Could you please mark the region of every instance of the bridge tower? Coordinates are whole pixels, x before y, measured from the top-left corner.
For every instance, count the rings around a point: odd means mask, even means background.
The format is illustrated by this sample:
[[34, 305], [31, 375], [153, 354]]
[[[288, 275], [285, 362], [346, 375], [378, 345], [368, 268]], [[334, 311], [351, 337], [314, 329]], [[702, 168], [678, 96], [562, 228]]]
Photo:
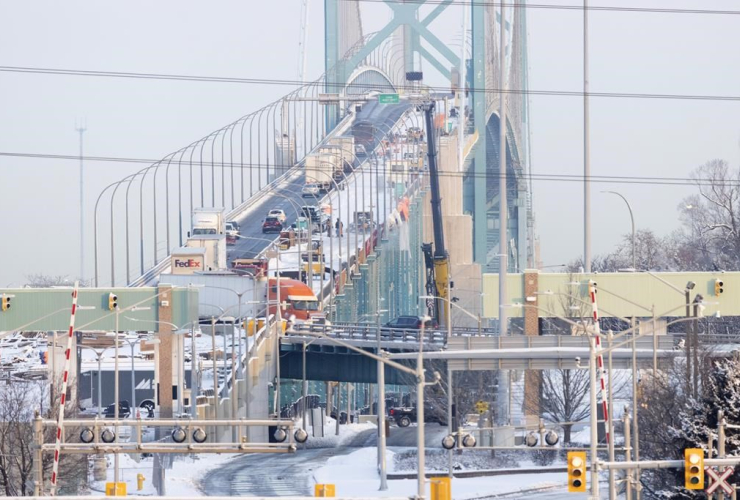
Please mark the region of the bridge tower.
[[[500, 11], [494, 4], [485, 0], [471, 0], [470, 8], [466, 9], [470, 19], [470, 58], [465, 60], [466, 87], [469, 91], [469, 114], [466, 126], [467, 141], [474, 144], [467, 155], [463, 169], [465, 177], [464, 189], [465, 211], [474, 217], [474, 257], [487, 273], [498, 271], [500, 248], [507, 250], [510, 271], [520, 271], [534, 265], [533, 219], [531, 197], [531, 180], [529, 176], [529, 112], [527, 100], [527, 53], [525, 0], [517, 0], [507, 8], [503, 24]], [[372, 34], [363, 34], [359, 3], [342, 0], [325, 0], [325, 93], [341, 94], [358, 67], [368, 63], [383, 45], [382, 57], [396, 61], [388, 76], [395, 88], [402, 91], [407, 86], [406, 73], [420, 69], [420, 61], [424, 60], [448, 81], [453, 77], [452, 68], [460, 68], [460, 58], [430, 30], [430, 24], [451, 6], [458, 8], [449, 10], [457, 14], [459, 7], [450, 0], [439, 2], [431, 11], [423, 13], [419, 2], [387, 2], [393, 16], [384, 27]], [[507, 96], [507, 146], [503, 148], [499, 145], [498, 91], [504, 80], [499, 70], [499, 31], [503, 25], [507, 32], [508, 71], [506, 77], [510, 91]], [[498, 192], [499, 165], [498, 160], [501, 149], [507, 156], [507, 187], [510, 210], [508, 224], [509, 241], [500, 246], [498, 232], [499, 197]], [[326, 129], [331, 130], [341, 117], [342, 111], [338, 105], [327, 105], [326, 110]]]
[[[407, 72], [418, 70], [418, 66], [413, 61], [424, 59], [449, 80], [452, 74], [450, 67], [459, 67], [460, 59], [429, 29], [429, 25], [452, 4], [452, 0], [445, 0], [438, 4], [429, 14], [422, 18], [419, 11], [421, 5], [418, 1], [408, 2], [388, 2], [387, 6], [392, 10], [393, 18], [378, 32], [364, 36], [361, 28], [359, 2], [348, 2], [344, 0], [325, 0], [325, 53], [326, 93], [340, 93], [342, 88], [348, 83], [350, 74], [384, 43], [389, 42], [388, 48], [383, 55], [396, 61], [394, 67], [399, 70], [390, 75], [396, 87], [405, 85]], [[327, 129], [336, 124], [340, 110], [336, 108], [327, 112]], [[425, 41], [439, 54], [439, 58], [420, 43]]]

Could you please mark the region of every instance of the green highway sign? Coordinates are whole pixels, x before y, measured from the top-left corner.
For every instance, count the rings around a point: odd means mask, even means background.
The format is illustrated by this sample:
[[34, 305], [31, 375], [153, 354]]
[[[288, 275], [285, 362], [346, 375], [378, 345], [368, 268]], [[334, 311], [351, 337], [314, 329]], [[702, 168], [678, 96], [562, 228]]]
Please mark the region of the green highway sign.
[[381, 104], [396, 104], [400, 103], [399, 94], [379, 94], [378, 97], [378, 102]]

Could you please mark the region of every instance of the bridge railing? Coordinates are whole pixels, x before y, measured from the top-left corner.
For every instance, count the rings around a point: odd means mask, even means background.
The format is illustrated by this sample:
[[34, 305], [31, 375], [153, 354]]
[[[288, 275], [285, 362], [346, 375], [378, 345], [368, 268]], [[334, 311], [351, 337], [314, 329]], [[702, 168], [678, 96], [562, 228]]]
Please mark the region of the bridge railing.
[[[305, 323], [294, 325], [289, 334], [296, 335], [316, 333], [341, 340], [352, 341], [378, 342], [378, 330], [380, 330], [380, 340], [384, 343], [393, 343], [416, 344], [420, 342], [421, 330], [383, 327], [378, 328], [375, 324], [362, 325], [348, 324], [336, 324], [328, 325]], [[423, 336], [423, 343], [427, 345], [444, 346], [447, 342], [447, 333], [443, 330], [425, 330]]]

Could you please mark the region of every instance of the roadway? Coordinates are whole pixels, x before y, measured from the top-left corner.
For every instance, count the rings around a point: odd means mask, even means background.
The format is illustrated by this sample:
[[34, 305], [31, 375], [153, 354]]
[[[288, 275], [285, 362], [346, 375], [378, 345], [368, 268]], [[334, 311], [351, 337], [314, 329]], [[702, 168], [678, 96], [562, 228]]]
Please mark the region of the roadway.
[[[416, 448], [417, 444], [417, 427], [415, 423], [410, 426], [405, 428], [395, 426], [391, 426], [386, 440], [386, 444], [389, 448], [394, 447], [409, 447]], [[425, 446], [427, 449], [432, 448], [441, 448], [441, 444], [442, 438], [448, 434], [447, 427], [435, 422], [427, 422], [425, 425]], [[377, 441], [374, 437], [371, 445], [375, 446]]]
[[[263, 239], [273, 239], [278, 235], [262, 233], [262, 222], [270, 209], [282, 209], [287, 217], [284, 226], [288, 227], [297, 220], [297, 207], [316, 203], [313, 199], [303, 198], [300, 192], [305, 183], [305, 176], [301, 173], [286, 184], [275, 189], [274, 194], [268, 195], [254, 206], [247, 214], [237, 221], [240, 226], [240, 235], [244, 238], [239, 238], [235, 245], [227, 247], [227, 259], [230, 265], [231, 260], [235, 258], [252, 258], [260, 254], [269, 245]], [[409, 105], [407, 103], [395, 105], [379, 105], [375, 100], [365, 104], [357, 116], [355, 121], [367, 120], [379, 126], [383, 125], [382, 130], [396, 122]], [[345, 219], [345, 232], [348, 226], [349, 215], [342, 215]], [[373, 142], [373, 149], [378, 146], [379, 136]], [[352, 135], [351, 127], [345, 135]]]
[[306, 449], [299, 449], [293, 454], [253, 454], [241, 456], [209, 472], [201, 481], [200, 488], [207, 496], [256, 496], [261, 497], [284, 496], [313, 496], [313, 485], [312, 472], [326, 464], [331, 457], [349, 454], [361, 446], [365, 446], [375, 433], [371, 430], [359, 433], [348, 443], [341, 447]]
[[[508, 498], [524, 498], [536, 500], [574, 500], [578, 498], [585, 498], [586, 494], [579, 494], [568, 493], [567, 488], [558, 488], [539, 492], [530, 492], [512, 495]], [[489, 497], [492, 498], [499, 498], [497, 497]]]
[[[299, 449], [293, 454], [253, 454], [240, 456], [210, 472], [201, 481], [200, 488], [208, 496], [313, 496], [312, 472], [323, 466], [331, 457], [345, 455], [356, 451], [359, 447], [376, 446], [377, 438], [374, 429], [357, 434], [350, 442], [339, 447]], [[416, 424], [406, 428], [391, 427], [390, 434], [387, 441], [387, 446], [401, 448], [416, 447]], [[440, 448], [441, 438], [446, 432], [446, 427], [433, 423], [428, 423], [425, 430], [425, 446]]]
[[293, 454], [273, 454], [269, 455], [255, 454], [241, 456], [208, 473], [201, 482], [200, 488], [207, 496], [255, 496], [259, 497], [286, 496], [313, 496], [313, 482], [311, 476], [313, 471], [323, 466], [333, 456], [349, 454], [356, 449], [344, 447], [342, 448], [331, 448], [299, 450]]

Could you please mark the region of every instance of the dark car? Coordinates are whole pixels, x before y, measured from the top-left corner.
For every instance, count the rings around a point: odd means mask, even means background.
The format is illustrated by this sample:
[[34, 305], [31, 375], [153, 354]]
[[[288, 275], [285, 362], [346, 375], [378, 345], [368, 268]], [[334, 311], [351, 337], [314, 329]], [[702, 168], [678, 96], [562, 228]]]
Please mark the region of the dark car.
[[[118, 414], [119, 418], [128, 418], [131, 413], [131, 409], [130, 404], [127, 400], [123, 400], [119, 402]], [[109, 405], [103, 410], [102, 415], [106, 418], [115, 418], [115, 403]]]
[[[393, 329], [408, 329], [421, 330], [423, 318], [419, 316], [399, 316], [399, 317], [385, 324], [385, 327]], [[432, 319], [428, 319], [424, 325], [425, 329], [432, 329], [438, 327], [436, 320]]]
[[[418, 340], [418, 335], [422, 327], [422, 317], [418, 316], [401, 316], [383, 325], [381, 329], [381, 337], [387, 339], [393, 340], [414, 341]], [[424, 325], [425, 330], [428, 332], [438, 328], [436, 320], [428, 319]]]
[[[415, 423], [417, 420], [416, 406], [412, 407], [395, 407], [388, 410], [389, 417], [393, 419], [399, 427], [408, 427], [411, 423]], [[429, 404], [424, 404], [424, 420], [426, 423], [435, 422], [443, 426], [447, 426], [447, 421], [446, 408], [444, 408]]]
[[277, 232], [277, 233], [282, 232], [283, 226], [280, 220], [276, 217], [267, 217], [263, 223], [262, 228], [262, 233]]

